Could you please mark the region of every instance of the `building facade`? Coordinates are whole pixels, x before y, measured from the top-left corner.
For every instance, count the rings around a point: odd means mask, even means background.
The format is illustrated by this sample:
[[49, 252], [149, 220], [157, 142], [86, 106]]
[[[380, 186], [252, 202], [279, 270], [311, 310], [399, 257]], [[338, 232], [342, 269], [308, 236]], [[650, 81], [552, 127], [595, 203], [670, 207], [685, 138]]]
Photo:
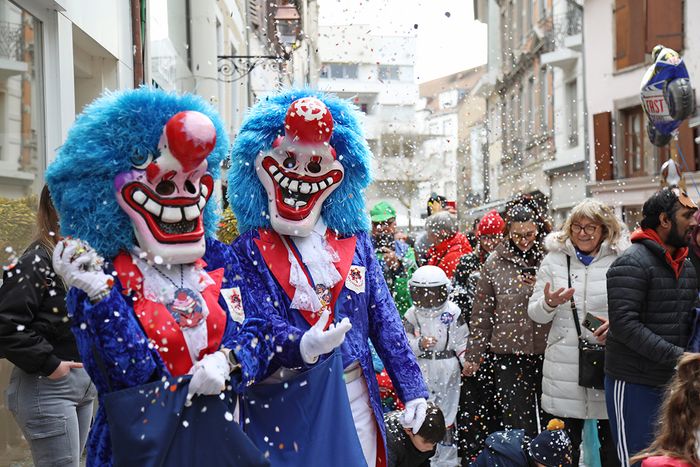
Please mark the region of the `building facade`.
[[488, 25], [488, 59], [487, 72], [472, 92], [486, 100], [486, 136], [483, 140], [484, 168], [484, 204], [473, 210], [472, 215], [477, 218], [490, 208], [502, 208], [508, 199], [520, 193], [541, 192], [551, 200], [550, 207], [556, 225], [563, 220], [571, 207], [586, 196], [587, 164], [586, 154], [585, 89], [583, 85], [582, 33], [582, 4], [574, 0], [476, 0], [476, 18]]
[[[421, 172], [426, 168], [418, 162], [417, 156], [422, 141], [419, 128], [415, 120], [415, 104], [418, 99], [418, 87], [414, 81], [415, 34], [389, 33], [371, 23], [372, 5], [356, 6], [351, 14], [346, 11], [347, 5], [327, 1], [321, 3], [318, 46], [321, 63], [319, 88], [345, 98], [351, 99], [362, 113], [362, 126], [374, 157], [372, 163], [373, 184], [366, 191], [368, 207], [380, 201], [389, 201], [397, 211], [397, 222], [399, 226], [406, 227], [422, 223], [420, 219], [421, 208], [417, 202], [420, 182], [425, 178]], [[358, 14], [361, 22], [350, 21], [352, 14]]]
[[480, 144], [483, 127], [485, 104], [484, 99], [476, 98], [470, 92], [484, 74], [485, 66], [473, 68], [419, 84], [422, 107], [418, 111], [425, 140], [421, 148], [421, 165], [425, 167], [423, 173], [426, 179], [420, 184], [419, 198], [424, 204], [432, 192], [442, 195], [451, 201], [455, 201], [458, 218], [462, 221], [468, 207], [480, 204], [483, 190], [483, 161]]
[[[641, 205], [660, 185], [659, 173], [661, 164], [674, 154], [684, 171], [689, 194], [695, 199], [700, 198], [696, 185], [700, 183], [697, 136], [697, 117], [681, 125], [678, 140], [663, 148], [652, 146], [647, 135], [646, 120], [641, 107], [640, 88], [643, 74], [651, 63], [650, 52], [655, 45], [660, 44], [673, 48], [682, 54], [692, 80], [700, 75], [700, 33], [689, 23], [691, 19], [700, 17], [700, 3], [691, 1], [631, 0], [585, 0], [584, 5], [584, 51], [586, 63], [586, 103], [589, 115], [588, 119], [590, 152], [589, 159], [591, 182], [589, 186], [592, 196], [614, 206], [630, 228], [634, 228], [641, 217]], [[611, 28], [601, 28], [600, 24], [608, 24]]]

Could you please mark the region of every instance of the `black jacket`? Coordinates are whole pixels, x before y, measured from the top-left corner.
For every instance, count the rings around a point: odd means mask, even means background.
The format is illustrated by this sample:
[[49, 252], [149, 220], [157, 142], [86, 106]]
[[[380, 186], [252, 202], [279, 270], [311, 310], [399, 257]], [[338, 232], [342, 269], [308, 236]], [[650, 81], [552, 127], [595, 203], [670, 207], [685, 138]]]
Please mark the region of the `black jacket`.
[[47, 376], [54, 371], [62, 360], [80, 361], [74, 336], [71, 331], [65, 303], [66, 290], [63, 284], [53, 271], [50, 252], [38, 244], [32, 244], [19, 259], [14, 267], [4, 272], [2, 288], [0, 286], [0, 355], [6, 358], [18, 367], [29, 373], [37, 373]]
[[605, 371], [609, 376], [622, 381], [659, 387], [667, 384], [672, 377], [677, 360], [682, 355], [687, 344], [691, 330], [691, 312], [696, 301], [697, 291], [696, 272], [690, 260], [686, 258], [678, 279], [664, 257], [665, 251], [661, 245], [651, 239], [643, 239], [636, 242], [613, 263], [607, 273], [608, 307], [610, 326], [606, 344]]
[[435, 449], [427, 452], [422, 452], [415, 448], [412, 442], [404, 430], [399, 419], [401, 411], [393, 411], [384, 415], [386, 428], [387, 448], [388, 457], [387, 462], [388, 467], [423, 467], [431, 465], [429, 459], [433, 457], [436, 451]]

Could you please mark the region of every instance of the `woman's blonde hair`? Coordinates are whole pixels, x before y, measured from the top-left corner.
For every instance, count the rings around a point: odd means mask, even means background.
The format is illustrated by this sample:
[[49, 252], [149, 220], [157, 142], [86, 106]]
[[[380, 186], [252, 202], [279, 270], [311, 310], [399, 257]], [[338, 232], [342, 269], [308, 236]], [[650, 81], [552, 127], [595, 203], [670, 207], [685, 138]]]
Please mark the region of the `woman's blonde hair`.
[[700, 427], [700, 353], [690, 353], [684, 355], [679, 361], [677, 370], [668, 387], [661, 407], [655, 439], [649, 447], [632, 458], [630, 462], [635, 463], [652, 456], [667, 456], [685, 461], [693, 465], [700, 465], [696, 447], [696, 433]]
[[582, 201], [573, 208], [564, 223], [560, 232], [558, 232], [557, 238], [562, 244], [572, 236], [571, 228], [573, 223], [582, 219], [586, 218], [602, 225], [604, 230], [604, 236], [603, 241], [607, 240], [611, 246], [615, 246], [621, 237], [622, 226], [615, 214], [612, 208], [592, 198], [589, 198]]

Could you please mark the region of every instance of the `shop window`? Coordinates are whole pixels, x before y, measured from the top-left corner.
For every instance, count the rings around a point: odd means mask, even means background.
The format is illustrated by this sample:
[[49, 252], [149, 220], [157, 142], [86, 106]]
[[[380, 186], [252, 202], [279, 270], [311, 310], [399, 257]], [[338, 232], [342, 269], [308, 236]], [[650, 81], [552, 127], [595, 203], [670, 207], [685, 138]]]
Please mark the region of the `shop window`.
[[[0, 0], [0, 16], [3, 20], [0, 24], [0, 203], [9, 198], [18, 198], [38, 194], [42, 188], [43, 172], [46, 162], [43, 132], [43, 120], [44, 116], [41, 60], [41, 23], [28, 12], [6, 0]], [[0, 229], [0, 242], [4, 247], [8, 239]], [[16, 240], [24, 243], [26, 239], [21, 237]]]
[[[6, 0], [0, 0], [0, 104], [0, 257], [3, 265], [9, 265], [12, 256], [21, 254], [32, 240], [35, 229], [38, 195], [43, 187], [46, 158], [44, 131], [44, 118], [46, 113], [43, 101], [42, 39], [42, 23], [27, 11]], [[0, 465], [23, 465], [31, 456], [26, 441], [6, 406], [0, 403]], [[6, 383], [14, 366], [8, 360], [0, 359], [0, 381]]]

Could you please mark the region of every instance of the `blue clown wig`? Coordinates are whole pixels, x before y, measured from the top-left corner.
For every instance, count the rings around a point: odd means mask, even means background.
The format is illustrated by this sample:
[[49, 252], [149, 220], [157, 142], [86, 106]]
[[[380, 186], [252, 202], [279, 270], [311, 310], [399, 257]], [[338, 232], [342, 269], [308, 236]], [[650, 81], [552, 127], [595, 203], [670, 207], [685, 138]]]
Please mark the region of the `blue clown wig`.
[[228, 199], [238, 221], [238, 227], [241, 233], [257, 228], [269, 228], [271, 224], [269, 216], [266, 191], [256, 174], [255, 160], [259, 153], [271, 150], [273, 141], [279, 136], [284, 134], [284, 121], [288, 108], [295, 100], [310, 96], [321, 99], [330, 111], [334, 122], [334, 129], [330, 142], [344, 168], [345, 176], [339, 187], [325, 200], [321, 210], [326, 226], [343, 235], [350, 235], [369, 228], [369, 218], [366, 211], [363, 191], [370, 183], [370, 165], [371, 153], [362, 132], [355, 106], [335, 96], [307, 89], [295, 89], [264, 98], [251, 109], [234, 142], [228, 179]]
[[[114, 180], [117, 175], [132, 169], [132, 162], [142, 162], [148, 154], [157, 155], [157, 148], [165, 123], [179, 111], [194, 110], [207, 115], [215, 125], [217, 136], [216, 146], [208, 158], [208, 170], [216, 181], [220, 175], [220, 166], [229, 149], [229, 139], [219, 116], [202, 98], [192, 95], [180, 95], [146, 87], [135, 90], [108, 92], [88, 105], [77, 118], [55, 160], [47, 169], [46, 176], [53, 202], [59, 214], [62, 235], [76, 237], [86, 241], [106, 258], [112, 258], [121, 250], [128, 250], [136, 243], [131, 220], [118, 204], [115, 195]], [[218, 217], [215, 202], [209, 201], [204, 211], [204, 226], [207, 237], [215, 234]]]

